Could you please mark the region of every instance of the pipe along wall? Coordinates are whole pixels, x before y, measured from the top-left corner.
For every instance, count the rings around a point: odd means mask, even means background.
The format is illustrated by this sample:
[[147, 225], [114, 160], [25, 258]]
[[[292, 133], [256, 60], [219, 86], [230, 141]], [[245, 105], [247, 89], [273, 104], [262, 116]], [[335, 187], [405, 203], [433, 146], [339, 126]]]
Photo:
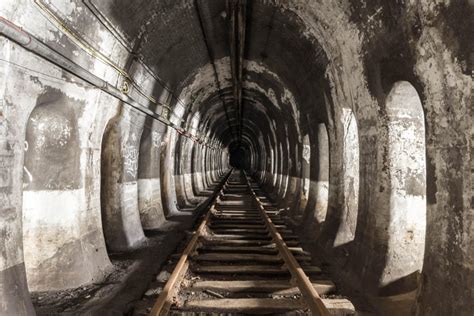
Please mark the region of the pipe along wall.
[[420, 315], [470, 315], [473, 310], [474, 256], [472, 237], [471, 124], [472, 59], [468, 35], [472, 25], [473, 7], [470, 1], [419, 1], [406, 3], [325, 1], [311, 2], [254, 0], [230, 7], [223, 1], [150, 1], [140, 2], [94, 1], [28, 1], [4, 0], [0, 2], [0, 244], [0, 315], [28, 315], [34, 313], [29, 292], [70, 289], [103, 281], [113, 268], [109, 255], [116, 252], [129, 253], [147, 241], [146, 232], [168, 224], [171, 219], [200, 209], [230, 166], [242, 168], [262, 185], [312, 250], [332, 262], [346, 286], [364, 285], [364, 296], [374, 304], [390, 296], [413, 293], [410, 307]]

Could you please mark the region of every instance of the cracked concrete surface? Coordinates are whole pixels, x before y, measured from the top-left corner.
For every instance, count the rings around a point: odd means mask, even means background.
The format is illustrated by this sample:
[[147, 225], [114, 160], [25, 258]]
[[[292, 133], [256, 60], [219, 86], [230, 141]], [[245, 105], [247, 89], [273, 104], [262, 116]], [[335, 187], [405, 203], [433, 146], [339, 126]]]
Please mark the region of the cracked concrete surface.
[[[339, 267], [342, 282], [349, 286], [364, 284], [364, 293], [380, 314], [389, 311], [379, 299], [415, 291], [416, 298], [408, 308], [418, 315], [472, 315], [474, 311], [474, 245], [472, 159], [472, 37], [474, 4], [470, 0], [368, 1], [337, 0], [249, 1], [247, 11], [242, 88], [242, 140], [236, 139], [233, 134], [239, 123], [234, 101], [226, 1], [180, 0], [127, 1], [107, 0], [3, 0], [0, 4], [0, 15], [64, 56], [183, 129], [179, 131], [149, 117], [1, 35], [0, 41], [0, 240], [0, 314], [20, 315], [33, 314], [29, 292], [77, 288], [105, 279], [112, 266], [108, 255], [114, 251], [129, 251], [146, 241], [145, 231], [166, 225], [172, 217], [197, 209], [229, 166], [229, 155], [239, 147], [243, 167], [254, 176], [287, 213], [314, 250]], [[201, 141], [182, 135], [190, 132]]]

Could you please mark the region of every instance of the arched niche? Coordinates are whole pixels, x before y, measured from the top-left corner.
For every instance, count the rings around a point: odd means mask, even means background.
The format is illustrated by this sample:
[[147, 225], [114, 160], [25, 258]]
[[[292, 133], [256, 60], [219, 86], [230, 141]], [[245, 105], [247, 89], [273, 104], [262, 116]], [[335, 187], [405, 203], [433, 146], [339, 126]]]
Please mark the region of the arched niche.
[[274, 187], [276, 180], [276, 158], [277, 160], [275, 149], [272, 145], [270, 142], [270, 146], [270, 167], [268, 183], [272, 189]]
[[342, 182], [342, 206], [339, 221], [339, 226], [334, 243], [335, 247], [341, 246], [354, 240], [357, 220], [359, 197], [359, 143], [357, 122], [354, 114], [352, 110], [348, 108], [342, 108], [341, 122], [343, 131], [342, 136], [343, 159]]
[[308, 202], [310, 193], [310, 187], [311, 157], [311, 148], [310, 139], [307, 133], [303, 138], [302, 146], [301, 151], [301, 189], [299, 209], [299, 215], [303, 214]]
[[311, 163], [309, 192], [308, 200], [304, 212], [304, 221], [305, 233], [311, 238], [317, 238], [321, 232], [324, 222], [325, 222], [328, 209], [329, 197], [329, 141], [327, 129], [324, 123], [317, 124], [315, 139], [315, 143], [310, 147], [313, 164]]
[[161, 143], [165, 128], [165, 125], [158, 122], [148, 118], [141, 136], [138, 163], [138, 208], [143, 229], [157, 229], [165, 220], [161, 197], [160, 162]]
[[[197, 142], [185, 137], [178, 138], [179, 148], [179, 155], [176, 155], [175, 159], [179, 159], [176, 162], [177, 169], [176, 174], [177, 175], [176, 179], [177, 197], [180, 208], [187, 209], [193, 209], [204, 200], [203, 196], [196, 195], [195, 181], [194, 176], [195, 161], [193, 161], [195, 148], [198, 144]], [[187, 127], [191, 134], [196, 135], [201, 118], [201, 112], [197, 112], [189, 119], [190, 121]]]
[[291, 152], [290, 139], [286, 135], [284, 142], [282, 161], [281, 178], [281, 185], [278, 195], [283, 207], [290, 208], [292, 207], [291, 200], [294, 196], [296, 189], [297, 185], [295, 177], [292, 177], [291, 173], [293, 168], [294, 161], [294, 157]]
[[400, 81], [395, 83], [390, 91], [386, 100], [387, 132], [387, 144], [385, 144], [386, 160], [384, 165], [386, 193], [380, 196], [384, 199], [379, 201], [380, 208], [385, 211], [386, 216], [380, 220], [380, 229], [386, 231], [387, 254], [384, 272], [380, 281], [380, 286], [389, 289], [392, 282], [398, 282], [405, 277], [422, 268], [424, 255], [426, 228], [426, 158], [424, 114], [422, 104], [416, 89], [408, 81]]
[[142, 114], [125, 109], [109, 122], [103, 135], [101, 157], [101, 204], [104, 233], [108, 250], [112, 252], [121, 252], [136, 249], [146, 240], [140, 219], [138, 204], [138, 182], [137, 184], [139, 148], [144, 119]]
[[[164, 135], [162, 145], [162, 153], [160, 161], [161, 187], [161, 197], [166, 218], [172, 216], [179, 215], [181, 211], [178, 205], [176, 190], [176, 183], [175, 181], [177, 164], [175, 158], [178, 139], [181, 136], [175, 130], [170, 127], [167, 127], [167, 131]], [[198, 166], [202, 166], [200, 162]], [[202, 156], [200, 156], [201, 160]]]
[[318, 124], [317, 133], [317, 156], [318, 160], [317, 165], [317, 170], [316, 191], [315, 193], [316, 197], [315, 214], [314, 218], [318, 224], [322, 224], [325, 221], [327, 213], [329, 200], [329, 161], [330, 157], [329, 142], [328, 132], [325, 123], [320, 123], [322, 124]]
[[178, 137], [175, 152], [174, 162], [175, 168], [175, 179], [176, 199], [179, 209], [184, 210], [191, 209], [195, 208], [199, 201], [200, 200], [195, 199], [192, 193], [191, 184], [191, 175], [189, 171], [191, 152], [191, 148], [193, 145], [193, 141], [186, 137]]
[[103, 278], [110, 266], [103, 239], [100, 210], [89, 204], [89, 194], [85, 188], [85, 179], [93, 175], [85, 173], [87, 169], [83, 164], [82, 158], [87, 156], [87, 148], [81, 146], [80, 136], [81, 128], [78, 123], [85, 105], [84, 103], [69, 97], [62, 91], [48, 87], [37, 99], [37, 103], [29, 118], [26, 129], [23, 196], [23, 235], [24, 253], [28, 284], [31, 291], [58, 290], [77, 287]]
[[278, 149], [276, 153], [277, 158], [275, 162], [276, 166], [274, 183], [273, 185], [273, 189], [270, 195], [278, 201], [281, 197], [281, 193], [283, 189], [283, 174], [282, 176], [284, 166], [284, 162], [283, 160], [284, 158], [283, 143], [279, 141], [278, 144]]

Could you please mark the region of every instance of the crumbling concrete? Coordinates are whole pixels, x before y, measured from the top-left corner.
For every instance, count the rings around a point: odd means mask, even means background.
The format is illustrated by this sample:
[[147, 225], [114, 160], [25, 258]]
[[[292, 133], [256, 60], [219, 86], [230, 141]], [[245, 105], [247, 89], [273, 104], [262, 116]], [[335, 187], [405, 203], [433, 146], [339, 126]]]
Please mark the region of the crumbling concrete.
[[98, 116], [91, 115], [101, 94], [96, 92], [96, 96], [90, 101], [75, 94], [78, 87], [73, 85], [67, 86], [63, 84], [60, 91], [57, 85], [47, 86], [43, 80], [43, 92], [36, 98], [35, 107], [26, 124], [25, 151], [25, 160], [23, 170], [23, 242], [29, 290], [41, 291], [71, 288], [102, 279], [110, 268], [103, 238], [98, 191], [100, 187], [100, 150], [90, 140], [101, 134], [111, 112], [104, 111]]
[[142, 135], [140, 146], [138, 168], [138, 206], [141, 222], [144, 229], [153, 229], [159, 227], [164, 223], [165, 219], [163, 207], [161, 200], [160, 160], [162, 147], [162, 139], [165, 129], [163, 125], [151, 120], [147, 120]]
[[[427, 0], [413, 1], [249, 1], [242, 81], [242, 140], [234, 135], [240, 123], [234, 103], [226, 1], [143, 1], [136, 3], [111, 1], [25, 1], [3, 0], [0, 5], [1, 15], [24, 28], [50, 47], [150, 109], [172, 121], [173, 127], [148, 119], [117, 100], [2, 37], [0, 39], [0, 194], [1, 204], [0, 231], [5, 241], [0, 256], [0, 312], [21, 315], [31, 311], [26, 288], [22, 244], [24, 238], [27, 273], [38, 276], [40, 269], [32, 271], [50, 258], [83, 257], [98, 265], [72, 265], [60, 258], [50, 268], [52, 280], [28, 278], [31, 289], [76, 286], [99, 278], [109, 266], [102, 231], [112, 251], [131, 249], [144, 239], [142, 228], [154, 229], [182, 211], [195, 209], [228, 166], [230, 150], [240, 146], [246, 157], [244, 166], [300, 226], [318, 253], [338, 265], [346, 284], [363, 285], [368, 298], [416, 292], [418, 300], [407, 305], [421, 315], [473, 314], [474, 255], [472, 208], [472, 109], [472, 1]], [[70, 279], [55, 280], [60, 271], [68, 271]], [[58, 208], [68, 208], [64, 216], [55, 216]], [[180, 135], [188, 133], [198, 136], [199, 142]], [[421, 270], [421, 284], [417, 283], [415, 270]], [[411, 92], [405, 96], [398, 90], [405, 86]], [[419, 112], [413, 113], [415, 93]]]

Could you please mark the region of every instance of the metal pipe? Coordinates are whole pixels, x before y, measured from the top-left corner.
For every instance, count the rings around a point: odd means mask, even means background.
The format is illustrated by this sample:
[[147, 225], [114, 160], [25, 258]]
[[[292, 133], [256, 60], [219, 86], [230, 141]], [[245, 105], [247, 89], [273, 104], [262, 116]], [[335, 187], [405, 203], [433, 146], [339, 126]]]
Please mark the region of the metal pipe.
[[138, 102], [115, 87], [111, 85], [106, 81], [98, 77], [85, 68], [59, 53], [37, 39], [31, 34], [0, 15], [0, 35], [9, 39], [31, 52], [43, 58], [79, 78], [100, 89], [110, 95], [129, 105], [140, 112], [178, 131], [182, 131], [180, 127], [174, 124], [167, 119], [154, 112], [144, 105]]
[[[44, 12], [46, 18], [67, 36], [71, 41], [90, 55], [116, 70], [123, 77], [130, 82], [137, 92], [153, 103], [172, 110], [169, 106], [156, 101], [154, 97], [143, 92], [136, 81], [132, 77], [127, 70], [121, 67], [108, 57], [104, 55], [101, 51], [96, 50], [91, 44], [74, 31], [70, 29], [64, 21], [50, 9], [50, 7], [41, 0], [34, 0], [34, 2], [42, 12]], [[179, 99], [178, 103], [183, 103]], [[115, 33], [109, 29], [110, 32]], [[155, 79], [154, 75], [150, 73]], [[159, 81], [160, 85], [161, 81]]]
[[142, 113], [169, 126], [178, 131], [181, 129], [166, 118], [165, 118], [152, 111], [129, 96], [123, 93], [118, 89], [81, 66], [38, 40], [31, 34], [0, 15], [0, 35], [5, 37], [20, 45], [29, 51], [43, 58], [94, 86], [114, 97], [131, 106]]
[[161, 117], [143, 105], [139, 103], [123, 93], [118, 89], [112, 86], [102, 79], [93, 74], [78, 64], [52, 49], [48, 46], [36, 39], [35, 37], [3, 17], [0, 17], [0, 35], [4, 36], [20, 45], [31, 52], [45, 59], [63, 69], [87, 82], [129, 105], [143, 113], [169, 126], [172, 123]]
[[[83, 0], [85, 5], [97, 19], [99, 21], [103, 24], [126, 49], [132, 54], [132, 49], [130, 45], [120, 33], [116, 30], [111, 22], [106, 16], [102, 14], [95, 4], [90, 0]], [[136, 55], [135, 58], [147, 71], [162, 87], [165, 90], [170, 94], [171, 98], [176, 100], [180, 104], [185, 107], [185, 104], [166, 83], [163, 79], [162, 79], [149, 67], [144, 63], [143, 59]], [[163, 106], [167, 107], [167, 105], [161, 104]]]

